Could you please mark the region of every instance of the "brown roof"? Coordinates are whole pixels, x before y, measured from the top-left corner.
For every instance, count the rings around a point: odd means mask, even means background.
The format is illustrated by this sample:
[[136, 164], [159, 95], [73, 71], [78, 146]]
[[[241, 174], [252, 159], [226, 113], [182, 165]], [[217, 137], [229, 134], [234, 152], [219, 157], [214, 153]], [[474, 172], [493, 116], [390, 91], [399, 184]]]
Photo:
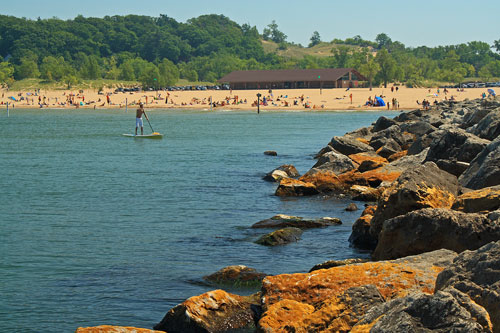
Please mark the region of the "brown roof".
[[278, 70], [258, 70], [238, 71], [234, 71], [230, 73], [218, 80], [219, 82], [224, 83], [228, 82], [233, 83], [256, 82], [286, 82], [309, 81], [336, 81], [349, 72], [353, 72], [362, 80], [367, 80], [365, 77], [355, 70], [351, 68], [327, 68], [325, 69], [300, 69]]

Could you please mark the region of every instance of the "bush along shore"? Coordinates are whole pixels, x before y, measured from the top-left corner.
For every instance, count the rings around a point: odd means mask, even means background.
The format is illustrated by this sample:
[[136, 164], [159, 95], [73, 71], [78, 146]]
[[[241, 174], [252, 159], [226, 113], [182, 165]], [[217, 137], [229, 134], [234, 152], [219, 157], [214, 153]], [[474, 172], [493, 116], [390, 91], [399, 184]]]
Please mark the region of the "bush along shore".
[[[337, 194], [349, 195], [354, 199], [369, 202], [353, 226], [350, 240], [352, 246], [372, 251], [372, 260], [331, 261], [315, 266], [310, 272], [269, 276], [243, 266], [232, 266], [219, 271], [216, 281], [253, 281], [262, 286], [260, 292], [250, 296], [240, 296], [218, 289], [190, 298], [170, 310], [153, 329], [169, 332], [224, 332], [228, 331], [265, 332], [411, 332], [415, 331], [458, 332], [500, 332], [500, 100], [488, 99], [468, 101], [439, 103], [428, 110], [417, 110], [401, 113], [393, 119], [382, 117], [370, 126], [334, 138], [316, 155], [317, 163], [300, 178], [288, 164], [270, 172], [267, 179], [278, 182], [276, 196], [295, 196]], [[309, 220], [294, 216], [278, 215], [253, 226], [257, 228], [263, 225], [290, 230], [319, 227], [333, 227], [342, 222], [331, 218]], [[133, 328], [101, 326], [90, 328], [79, 328], [76, 332], [131, 332]], [[300, 241], [298, 232], [293, 241]]]

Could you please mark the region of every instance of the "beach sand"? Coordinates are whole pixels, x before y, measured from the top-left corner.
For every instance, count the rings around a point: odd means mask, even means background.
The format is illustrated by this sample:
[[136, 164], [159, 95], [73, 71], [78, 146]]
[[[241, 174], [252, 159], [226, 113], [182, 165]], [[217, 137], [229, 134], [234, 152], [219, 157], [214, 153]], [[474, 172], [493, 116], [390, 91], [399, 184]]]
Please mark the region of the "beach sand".
[[[1, 90], [0, 107], [5, 108], [8, 101], [10, 107], [25, 108], [40, 108], [39, 97], [44, 108], [67, 108], [71, 109], [80, 108], [94, 109], [113, 108], [125, 108], [126, 102], [129, 108], [136, 108], [139, 102], [144, 103], [146, 108], [210, 109], [209, 100], [220, 104], [212, 109], [243, 110], [256, 110], [257, 92], [268, 100], [271, 96], [272, 101], [260, 106], [260, 110], [383, 110], [387, 110], [387, 106], [383, 107], [364, 106], [369, 97], [382, 96], [385, 102], [390, 102], [390, 110], [394, 109], [392, 99], [396, 98], [399, 105], [399, 110], [410, 110], [420, 108], [416, 101], [421, 102], [425, 99], [431, 102], [453, 98], [458, 101], [481, 98], [483, 92], [487, 94], [487, 88], [468, 88], [463, 91], [451, 88], [444, 94], [443, 89], [431, 88], [411, 88], [399, 87], [398, 91], [389, 88], [374, 88], [371, 92], [369, 88], [337, 89], [307, 89], [273, 90], [271, 95], [268, 90], [250, 90], [162, 91], [118, 92], [108, 89], [98, 94], [97, 90], [65, 90], [13, 91]], [[73, 95], [73, 105], [69, 105], [67, 101], [69, 95]], [[244, 103], [234, 104], [235, 99]], [[106, 102], [109, 94], [110, 104]], [[12, 101], [11, 96], [19, 101]], [[165, 103], [168, 95], [168, 104]], [[350, 97], [352, 93], [352, 104]], [[294, 105], [295, 100], [298, 105]]]

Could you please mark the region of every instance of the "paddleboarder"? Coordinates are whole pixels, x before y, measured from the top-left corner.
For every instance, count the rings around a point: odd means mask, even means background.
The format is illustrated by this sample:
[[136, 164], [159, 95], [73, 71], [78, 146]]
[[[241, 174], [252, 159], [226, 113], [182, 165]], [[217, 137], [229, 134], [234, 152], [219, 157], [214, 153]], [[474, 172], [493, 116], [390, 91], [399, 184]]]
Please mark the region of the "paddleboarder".
[[149, 120], [147, 115], [144, 111], [144, 106], [141, 102], [139, 105], [139, 107], [136, 112], [136, 122], [135, 135], [137, 135], [137, 132], [139, 125], [141, 129], [141, 135], [143, 135], [143, 122], [142, 117], [143, 113], [144, 115], [149, 122]]

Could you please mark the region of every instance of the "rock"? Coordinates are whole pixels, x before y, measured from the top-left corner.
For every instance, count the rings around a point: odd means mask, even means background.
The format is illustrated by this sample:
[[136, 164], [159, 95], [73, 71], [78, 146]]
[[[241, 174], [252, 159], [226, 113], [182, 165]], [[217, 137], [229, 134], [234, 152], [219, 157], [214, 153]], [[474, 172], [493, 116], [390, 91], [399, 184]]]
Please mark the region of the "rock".
[[434, 131], [424, 135], [418, 136], [408, 149], [408, 155], [415, 155], [419, 154], [427, 148], [430, 147], [431, 143], [438, 139], [442, 134], [442, 131]]
[[455, 160], [469, 163], [489, 144], [489, 140], [482, 139], [461, 129], [455, 128], [457, 129], [443, 130], [438, 131], [439, 136], [434, 138], [434, 139], [430, 145], [430, 149], [425, 160], [435, 162], [440, 159], [451, 160]]
[[230, 329], [235, 329], [251, 327], [254, 325], [254, 314], [250, 307], [259, 305], [259, 298], [254, 295], [245, 297], [228, 293], [222, 290], [214, 290], [201, 295], [192, 297], [171, 309], [164, 317], [160, 323], [154, 326], [154, 329], [173, 333], [178, 332], [188, 333], [191, 332], [224, 332]]
[[407, 150], [403, 150], [395, 153], [391, 155], [387, 158], [389, 162], [393, 162], [407, 155]]
[[336, 150], [342, 154], [347, 155], [355, 154], [364, 152], [373, 151], [373, 148], [366, 144], [361, 142], [356, 138], [350, 136], [346, 136], [340, 137], [341, 136], [336, 136], [331, 139], [330, 145]]
[[[373, 151], [369, 152], [348, 155], [350, 156], [347, 156], [357, 164], [360, 165], [367, 161], [380, 166], [384, 165], [388, 163], [387, 159], [380, 156]], [[367, 170], [361, 171], [358, 166], [358, 171], [363, 172]]]
[[272, 305], [268, 309], [260, 320], [258, 325], [261, 332], [348, 332], [351, 327], [366, 313], [367, 309], [384, 302], [384, 300], [375, 286], [371, 285], [350, 288], [349, 289], [314, 306], [308, 304], [286, 299]]
[[363, 127], [348, 133], [346, 133], [346, 136], [365, 139], [369, 141], [371, 137], [373, 134], [373, 128], [372, 126], [370, 127]]
[[304, 196], [315, 195], [319, 193], [316, 187], [313, 183], [288, 178], [281, 180], [277, 189], [274, 195], [281, 196]]
[[313, 167], [314, 168], [320, 170], [330, 171], [336, 174], [339, 174], [355, 169], [357, 165], [355, 165], [353, 161], [348, 157], [342, 154], [338, 153], [332, 151], [325, 154], [320, 157], [317, 162]]
[[440, 169], [445, 171], [457, 177], [458, 177], [469, 168], [470, 164], [470, 163], [458, 161], [454, 159], [453, 160], [439, 159], [435, 162]]
[[336, 152], [338, 153], [332, 146], [328, 145], [326, 147], [322, 148], [319, 152], [314, 155], [314, 158], [317, 159], [321, 157], [323, 155], [329, 152]]
[[377, 238], [373, 236], [370, 232], [371, 221], [373, 217], [372, 215], [363, 215], [355, 221], [352, 227], [352, 231], [349, 240], [350, 244], [354, 247], [365, 250], [371, 250], [375, 248], [377, 244]]
[[388, 260], [431, 251], [443, 248], [458, 252], [476, 249], [492, 241], [500, 239], [500, 224], [493, 222], [484, 215], [478, 214], [468, 214], [447, 209], [433, 209], [429, 208], [414, 211], [390, 219], [384, 222], [378, 238], [378, 243], [372, 255], [374, 260]]
[[500, 186], [494, 186], [485, 188], [474, 191], [468, 192], [459, 196], [451, 208], [453, 209], [461, 211], [468, 213], [472, 213], [488, 211], [492, 211], [500, 209]]
[[378, 132], [382, 130], [386, 129], [398, 123], [395, 120], [382, 116], [378, 118], [373, 127], [373, 132]]
[[481, 307], [476, 304], [466, 295], [451, 288], [444, 291], [440, 291], [433, 295], [418, 293], [412, 294], [405, 297], [392, 300], [386, 303], [382, 303], [371, 308], [363, 318], [353, 328], [352, 332], [370, 332], [374, 333], [389, 332], [460, 332], [464, 333], [475, 332], [493, 332], [487, 312]]
[[384, 143], [384, 145], [379, 148], [376, 152], [379, 155], [387, 159], [390, 156], [402, 151], [401, 146], [394, 140], [390, 138]]
[[462, 124], [461, 123], [460, 128], [466, 129], [475, 125], [481, 121], [491, 110], [484, 108], [477, 108], [473, 110], [468, 112], [464, 117]]
[[252, 228], [276, 228], [293, 227], [303, 229], [314, 228], [318, 228], [342, 224], [341, 220], [337, 218], [327, 217], [320, 218], [316, 219], [304, 219], [303, 217], [291, 216], [282, 214], [278, 214], [269, 219], [263, 220], [258, 222], [253, 225], [252, 224]]
[[473, 131], [474, 134], [484, 139], [493, 140], [497, 138], [500, 134], [500, 108], [493, 110], [482, 119], [478, 123]]
[[399, 169], [403, 171], [409, 168], [415, 167], [416, 166], [420, 164], [423, 164], [426, 158], [429, 148], [427, 148], [416, 154], [409, 155], [408, 153], [404, 156], [395, 160], [390, 162], [390, 167]]
[[270, 156], [277, 156], [277, 152], [275, 151], [265, 151], [264, 154]]
[[298, 241], [303, 232], [301, 229], [293, 227], [288, 227], [274, 231], [259, 238], [255, 243], [268, 246], [284, 245], [289, 243]]
[[365, 160], [359, 165], [358, 170], [358, 171], [362, 173], [363, 172], [376, 169], [383, 166], [384, 164], [377, 162], [373, 160]]
[[377, 201], [380, 197], [382, 193], [382, 189], [369, 187], [370, 186], [353, 185], [350, 189], [349, 191], [352, 195], [352, 199], [354, 200], [361, 201]]
[[253, 268], [248, 267], [243, 265], [235, 265], [231, 266], [227, 266], [212, 274], [207, 276], [204, 276], [203, 279], [212, 283], [221, 284], [233, 285], [237, 286], [246, 285], [260, 285], [262, 280], [267, 274], [260, 272]]
[[354, 264], [359, 263], [364, 263], [369, 261], [369, 259], [353, 258], [354, 259], [336, 260], [330, 260], [317, 265], [313, 266], [309, 272], [309, 273], [320, 269], [328, 269], [333, 267], [337, 267], [341, 266]]
[[436, 282], [436, 291], [444, 290], [449, 287], [453, 287], [458, 290], [468, 295], [473, 301], [482, 306], [488, 311], [493, 326], [494, 332], [500, 332], [500, 241], [496, 241], [488, 244], [475, 251], [465, 251], [453, 260], [453, 264], [448, 267], [438, 275]]
[[414, 135], [418, 137], [425, 135], [437, 130], [438, 129], [427, 122], [419, 120], [420, 121], [412, 121], [404, 123], [399, 123], [399, 126], [403, 132], [407, 132]]
[[159, 331], [142, 328], [130, 327], [117, 326], [105, 325], [93, 327], [79, 327], [76, 331], [76, 333], [160, 333], [164, 331]]
[[409, 169], [402, 173], [389, 189], [386, 190], [378, 203], [378, 207], [371, 222], [370, 233], [376, 238], [381, 230], [383, 222], [393, 217], [407, 213], [411, 211], [423, 208], [450, 208], [455, 200], [458, 192], [458, 182], [456, 177], [441, 170], [433, 162], [429, 162]]
[[401, 128], [397, 124], [390, 127], [380, 131], [374, 134], [374, 135], [370, 141], [370, 146], [377, 150], [388, 142], [389, 138], [390, 139], [394, 140], [398, 145], [404, 149], [408, 149], [409, 143], [414, 141], [414, 135], [407, 133], [402, 132]]
[[300, 176], [300, 175], [295, 167], [295, 166], [288, 164], [284, 164], [275, 169], [268, 173], [263, 178], [264, 180], [271, 181], [278, 181], [283, 178], [296, 178]]
[[350, 288], [370, 285], [374, 285], [385, 299], [390, 299], [398, 297], [403, 297], [409, 293], [419, 291], [429, 293], [433, 293], [435, 280], [438, 273], [450, 264], [456, 253], [448, 250], [441, 250], [430, 252], [417, 256], [408, 257], [392, 261], [371, 262], [341, 266], [328, 269], [323, 269], [307, 273], [285, 274], [273, 276], [267, 276], [263, 281], [261, 300], [264, 312], [268, 310], [271, 305], [285, 299], [307, 304], [314, 306], [344, 292]]
[[500, 185], [500, 136], [483, 149], [471, 162], [469, 168], [459, 177], [459, 181], [462, 186], [472, 189], [478, 189], [491, 186]]
[[347, 211], [352, 211], [350, 212], [358, 210], [358, 208], [356, 204], [355, 203], [351, 203], [344, 209]]

